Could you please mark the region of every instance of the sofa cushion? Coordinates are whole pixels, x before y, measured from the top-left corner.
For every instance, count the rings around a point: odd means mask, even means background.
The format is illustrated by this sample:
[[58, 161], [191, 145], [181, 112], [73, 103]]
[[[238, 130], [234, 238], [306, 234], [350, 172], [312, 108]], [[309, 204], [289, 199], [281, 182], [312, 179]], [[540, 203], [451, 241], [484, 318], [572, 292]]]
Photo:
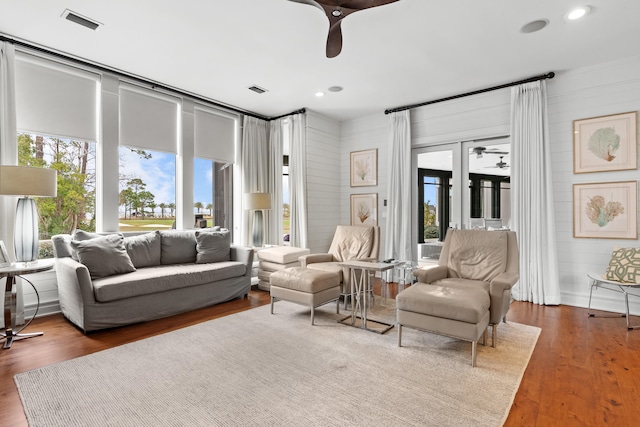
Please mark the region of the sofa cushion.
[[102, 236], [82, 241], [72, 240], [70, 244], [76, 252], [80, 262], [87, 267], [92, 278], [97, 278], [131, 272], [136, 270], [126, 250], [123, 236], [118, 234], [111, 234], [113, 235]]
[[611, 280], [626, 283], [640, 284], [640, 248], [626, 248], [614, 247], [612, 255], [604, 277], [608, 280]]
[[172, 264], [176, 264], [195, 263], [197, 254], [196, 245], [195, 231], [191, 230], [182, 231], [174, 230], [160, 230], [161, 242], [161, 264], [165, 265]]
[[230, 261], [230, 243], [231, 245], [230, 233], [228, 230], [212, 231], [201, 231], [199, 230], [195, 232], [197, 257], [196, 258], [196, 263], [212, 263], [226, 261]]
[[[89, 232], [79, 229], [75, 229], [71, 235], [71, 240], [79, 241], [83, 241], [93, 239], [99, 237], [105, 236], [106, 234], [102, 234], [93, 232]], [[72, 248], [71, 255], [72, 259], [78, 261], [78, 257], [76, 252]], [[121, 235], [123, 234], [117, 233], [112, 233], [115, 234]]]
[[151, 266], [160, 265], [161, 259], [161, 239], [159, 231], [153, 231], [155, 232], [146, 233], [141, 235], [125, 237], [124, 242], [127, 252], [130, 257], [134, 267], [139, 268]]
[[182, 288], [204, 284], [242, 276], [247, 272], [245, 264], [235, 261], [227, 261], [210, 264], [186, 264], [164, 265], [148, 267], [126, 274], [101, 278], [93, 281], [94, 295], [97, 302], [105, 302]]
[[288, 264], [298, 262], [299, 257], [310, 253], [310, 249], [286, 246], [275, 246], [256, 251], [256, 255], [259, 260], [280, 264]]
[[450, 230], [451, 235], [450, 239], [448, 264], [449, 276], [484, 281], [489, 281], [505, 271], [507, 262], [507, 233], [498, 231], [487, 232], [480, 230]]

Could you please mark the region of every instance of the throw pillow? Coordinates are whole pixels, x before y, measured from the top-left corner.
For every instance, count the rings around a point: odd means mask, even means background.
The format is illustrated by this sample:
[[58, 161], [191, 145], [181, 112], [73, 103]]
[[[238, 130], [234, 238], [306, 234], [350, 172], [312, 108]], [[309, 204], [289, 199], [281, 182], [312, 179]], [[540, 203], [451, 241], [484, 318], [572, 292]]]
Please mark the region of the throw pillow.
[[161, 264], [165, 265], [170, 264], [183, 264], [196, 262], [196, 245], [195, 232], [192, 230], [180, 231], [182, 230], [160, 230], [161, 240]]
[[97, 237], [89, 240], [81, 241], [72, 240], [71, 245], [78, 255], [79, 261], [87, 267], [92, 278], [97, 278], [136, 271], [126, 250], [123, 236], [118, 234]]
[[141, 235], [125, 237], [124, 242], [127, 252], [135, 268], [154, 266], [160, 265], [161, 259], [161, 239], [159, 231], [155, 231]]
[[640, 284], [640, 248], [623, 248], [615, 247], [605, 275], [605, 279], [626, 283]]
[[[107, 234], [102, 234], [93, 232], [89, 232], [77, 229], [73, 231], [71, 236], [71, 240], [79, 241], [83, 241], [93, 239], [99, 237], [105, 236]], [[78, 257], [76, 252], [72, 251], [71, 255], [72, 259], [78, 261]], [[119, 235], [123, 235], [120, 233], [113, 233]]]
[[228, 230], [224, 231], [195, 231], [197, 246], [196, 244], [197, 253], [196, 263], [210, 263], [226, 261], [230, 261], [230, 234]]

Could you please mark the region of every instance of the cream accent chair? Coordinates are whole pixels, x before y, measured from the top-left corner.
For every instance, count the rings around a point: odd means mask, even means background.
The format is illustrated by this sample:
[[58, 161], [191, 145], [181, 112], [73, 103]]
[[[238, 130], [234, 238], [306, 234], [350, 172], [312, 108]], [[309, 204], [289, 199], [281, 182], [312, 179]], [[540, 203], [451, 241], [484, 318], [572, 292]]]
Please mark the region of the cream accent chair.
[[358, 225], [338, 225], [330, 247], [328, 253], [323, 253], [306, 255], [299, 258], [302, 267], [312, 269], [334, 272], [340, 277], [341, 289], [341, 294], [344, 298], [345, 310], [347, 303], [347, 297], [350, 296], [351, 289], [349, 269], [339, 266], [338, 263], [353, 260], [377, 260], [379, 255], [380, 228], [378, 226]]
[[463, 289], [468, 288], [480, 288], [489, 293], [490, 301], [490, 317], [489, 324], [493, 326], [492, 337], [492, 346], [496, 347], [496, 328], [501, 320], [506, 322], [506, 317], [511, 301], [511, 289], [519, 278], [519, 254], [516, 233], [511, 231], [467, 230], [450, 229], [447, 233], [437, 266], [426, 269], [416, 269], [413, 273], [420, 283]]

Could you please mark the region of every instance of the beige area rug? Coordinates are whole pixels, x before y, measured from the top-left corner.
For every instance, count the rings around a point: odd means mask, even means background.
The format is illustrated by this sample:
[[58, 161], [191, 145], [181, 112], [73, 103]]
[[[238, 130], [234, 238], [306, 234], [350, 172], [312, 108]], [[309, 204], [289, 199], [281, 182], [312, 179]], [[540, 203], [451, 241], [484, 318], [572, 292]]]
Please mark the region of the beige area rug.
[[[479, 346], [476, 369], [470, 366], [470, 343], [404, 328], [402, 348], [397, 347], [397, 327], [382, 335], [338, 323], [344, 314], [336, 315], [334, 303], [317, 309], [315, 326], [310, 326], [310, 311], [302, 306], [282, 301], [276, 303], [274, 316], [265, 306], [64, 362], [16, 375], [15, 379], [30, 426], [397, 426], [501, 426], [505, 420], [540, 332], [538, 328], [512, 323], [499, 325], [499, 344], [497, 348]], [[381, 320], [393, 320], [392, 306], [381, 310], [379, 305], [369, 317]]]

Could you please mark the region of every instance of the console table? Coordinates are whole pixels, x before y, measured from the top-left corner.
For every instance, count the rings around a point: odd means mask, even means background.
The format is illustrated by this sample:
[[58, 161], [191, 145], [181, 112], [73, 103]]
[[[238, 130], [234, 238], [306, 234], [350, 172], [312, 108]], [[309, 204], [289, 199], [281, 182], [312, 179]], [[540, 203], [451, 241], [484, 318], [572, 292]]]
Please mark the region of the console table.
[[13, 342], [18, 340], [42, 335], [42, 332], [23, 334], [20, 332], [27, 327], [36, 316], [39, 306], [39, 296], [37, 290], [31, 281], [22, 278], [31, 285], [36, 293], [38, 300], [35, 314], [24, 326], [16, 331], [16, 302], [17, 292], [16, 277], [22, 277], [22, 275], [30, 274], [47, 271], [52, 269], [54, 264], [53, 260], [37, 260], [37, 261], [25, 263], [24, 262], [14, 263], [8, 266], [0, 268], [0, 277], [6, 277], [4, 304], [4, 332], [0, 334], [5, 341], [3, 348], [6, 349], [10, 348]]

